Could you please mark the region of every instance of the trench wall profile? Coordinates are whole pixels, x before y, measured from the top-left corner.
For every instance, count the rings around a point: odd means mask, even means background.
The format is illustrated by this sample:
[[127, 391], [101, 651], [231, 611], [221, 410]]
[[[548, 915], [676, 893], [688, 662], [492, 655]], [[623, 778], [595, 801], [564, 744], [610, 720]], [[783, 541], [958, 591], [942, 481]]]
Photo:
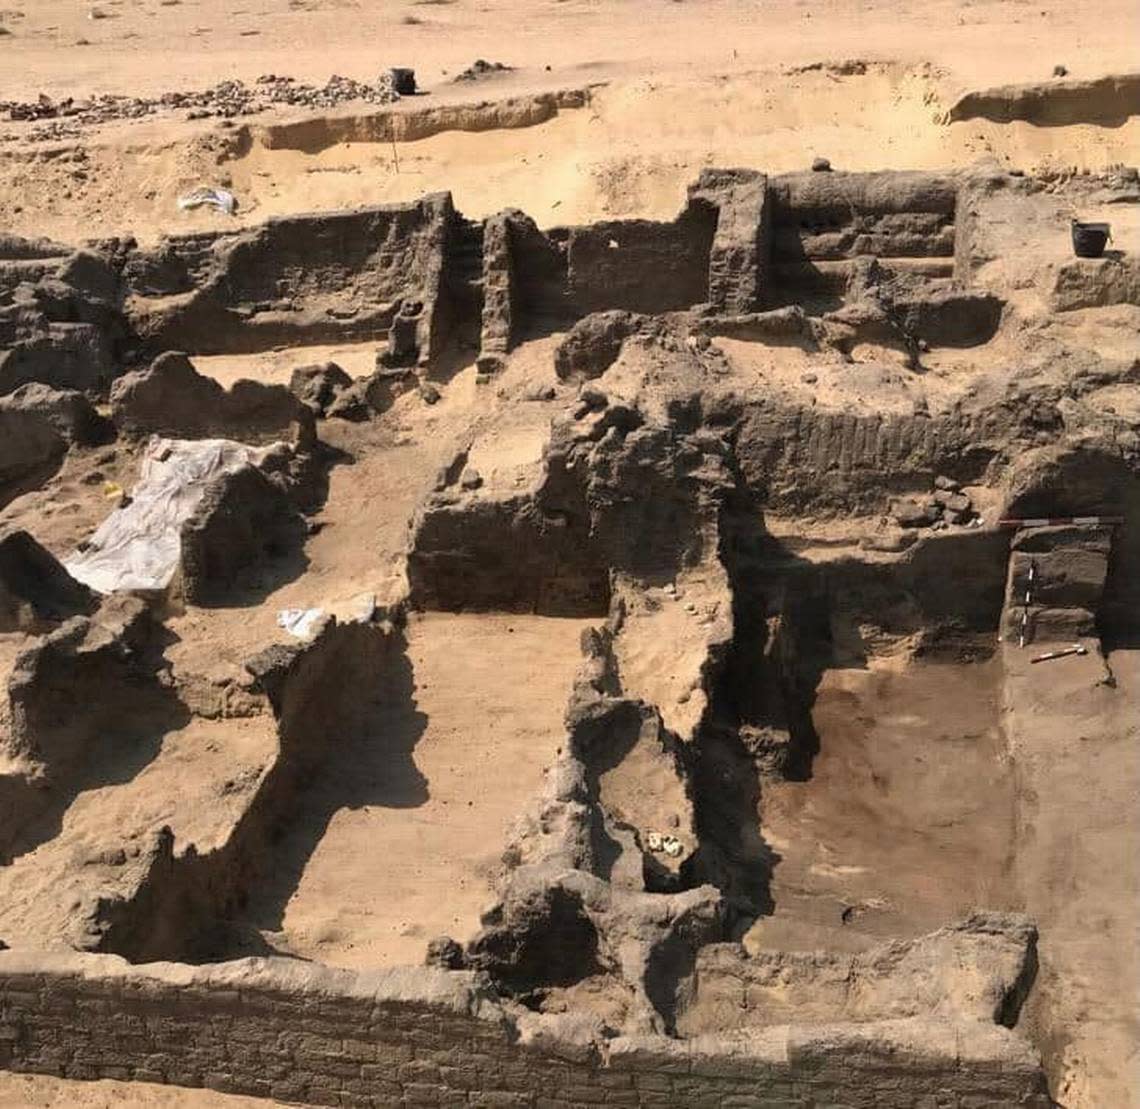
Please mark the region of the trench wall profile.
[[606, 1106], [778, 1107], [825, 1105], [971, 1108], [1049, 1105], [1037, 1058], [1021, 1038], [997, 1025], [910, 1020], [798, 1028], [785, 1026], [737, 1036], [681, 1041], [651, 1035], [608, 1040], [604, 1058], [592, 1044], [559, 1036], [548, 1019], [509, 1009], [481, 991], [472, 974], [417, 967], [354, 973], [281, 959], [251, 959], [199, 968], [172, 964], [132, 967], [112, 955], [0, 951], [0, 1067], [77, 1079], [104, 1078], [168, 1083], [324, 1105], [460, 1105], [549, 1107]]

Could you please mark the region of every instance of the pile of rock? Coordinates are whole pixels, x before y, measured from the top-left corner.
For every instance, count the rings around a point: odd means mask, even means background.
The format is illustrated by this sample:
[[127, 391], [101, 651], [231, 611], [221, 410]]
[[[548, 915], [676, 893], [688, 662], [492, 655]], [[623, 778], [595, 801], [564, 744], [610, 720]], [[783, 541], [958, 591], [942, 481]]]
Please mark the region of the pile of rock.
[[511, 71], [513, 67], [500, 62], [489, 62], [483, 59], [477, 59], [474, 63], [455, 77], [455, 82], [466, 82], [479, 80], [492, 75]]
[[[396, 397], [416, 387], [417, 380], [413, 372], [405, 368], [392, 368], [380, 364], [372, 375], [354, 379], [334, 362], [296, 367], [291, 375], [289, 390], [319, 418], [337, 418], [352, 421], [363, 421], [390, 408]], [[435, 403], [441, 394], [429, 383], [421, 383], [418, 388], [426, 403]]]
[[931, 527], [937, 529], [952, 525], [969, 525], [976, 517], [970, 497], [962, 491], [959, 483], [945, 476], [935, 477], [933, 494], [921, 499], [907, 498], [896, 501], [892, 504], [891, 515], [898, 525], [905, 528]]
[[386, 105], [399, 99], [391, 73], [383, 73], [371, 84], [335, 75], [322, 87], [298, 83], [291, 77], [264, 74], [251, 86], [240, 80], [228, 80], [204, 90], [187, 92], [168, 92], [152, 99], [108, 94], [82, 99], [68, 98], [56, 100], [42, 93], [33, 101], [0, 101], [0, 111], [13, 121], [35, 121], [67, 119], [74, 123], [90, 125], [149, 116], [165, 110], [189, 109], [189, 118], [231, 117], [251, 115], [279, 105], [325, 109], [355, 101]]

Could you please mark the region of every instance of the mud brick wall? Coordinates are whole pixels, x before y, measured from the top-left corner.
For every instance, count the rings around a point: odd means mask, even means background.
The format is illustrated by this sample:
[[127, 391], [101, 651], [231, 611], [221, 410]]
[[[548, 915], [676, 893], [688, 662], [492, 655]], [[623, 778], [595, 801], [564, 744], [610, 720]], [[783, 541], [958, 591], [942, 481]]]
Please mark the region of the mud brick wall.
[[609, 603], [608, 568], [581, 527], [563, 527], [544, 520], [524, 498], [484, 499], [458, 504], [452, 494], [444, 494], [428, 502], [417, 515], [407, 566], [411, 604], [417, 608], [450, 611], [478, 611], [501, 610], [567, 616], [605, 616]]
[[956, 457], [963, 431], [950, 421], [903, 415], [862, 415], [783, 406], [765, 399], [744, 406], [736, 448], [745, 481], [777, 511], [795, 511], [811, 508], [863, 511], [881, 510], [889, 492], [928, 487], [944, 459]]
[[384, 335], [402, 298], [424, 302], [427, 332], [439, 289], [447, 227], [453, 213], [450, 194], [431, 194], [414, 203], [273, 219], [255, 227], [232, 232], [175, 236], [161, 242], [153, 251], [133, 251], [124, 264], [128, 316], [140, 336], [155, 350], [178, 349], [193, 353], [231, 353], [259, 351], [287, 343], [375, 338]]
[[709, 262], [716, 222], [715, 212], [701, 207], [687, 209], [677, 220], [668, 223], [639, 220], [613, 221], [569, 229], [566, 241], [569, 298], [578, 314], [611, 309], [624, 309], [651, 314], [685, 309], [708, 300]]
[[[1019, 529], [1012, 538], [1003, 628], [1007, 639], [1016, 640], [1024, 628], [1028, 642], [1058, 639], [1067, 640], [1095, 634], [1097, 617], [1105, 587], [1112, 544], [1112, 530], [1108, 527], [1074, 525]], [[1027, 591], [1031, 599], [1027, 609], [1025, 604]]]
[[517, 294], [517, 285], [514, 262], [511, 249], [510, 213], [502, 212], [488, 218], [484, 226], [483, 269], [483, 292], [484, 300], [481, 318], [480, 359], [503, 357], [510, 349], [515, 335], [514, 304]]
[[579, 1109], [583, 1106], [685, 1106], [694, 1109], [787, 1109], [820, 1105], [986, 1109], [1048, 1105], [1039, 1063], [1023, 1041], [1005, 1029], [982, 1022], [956, 1025], [917, 1021], [770, 1029], [742, 1035], [681, 1041], [652, 1036], [612, 1039], [603, 1059], [592, 1044], [558, 1036], [558, 1020], [510, 1010], [481, 993], [471, 974], [422, 968], [355, 973], [285, 960], [248, 960], [205, 967], [161, 964], [135, 968], [111, 956], [11, 951], [0, 953], [0, 1068], [72, 1078], [159, 1082], [331, 1106], [448, 1105]]
[[954, 178], [918, 172], [853, 174], [831, 173], [792, 174], [768, 179], [772, 201], [776, 257], [782, 260], [851, 258], [865, 253], [883, 257], [953, 257], [958, 184]]
[[709, 278], [709, 300], [718, 310], [731, 314], [745, 314], [761, 308], [765, 301], [765, 286], [769, 280], [768, 265], [771, 248], [770, 209], [766, 179], [761, 175], [735, 183], [720, 195], [717, 225], [711, 252]]

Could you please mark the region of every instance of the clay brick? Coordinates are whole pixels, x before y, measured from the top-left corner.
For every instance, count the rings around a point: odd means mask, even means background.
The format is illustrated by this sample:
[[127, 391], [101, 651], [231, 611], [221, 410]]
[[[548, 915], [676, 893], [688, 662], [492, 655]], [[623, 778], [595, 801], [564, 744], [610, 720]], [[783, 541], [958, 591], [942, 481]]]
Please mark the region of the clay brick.
[[329, 1106], [337, 1106], [341, 1105], [339, 1091], [328, 1087], [318, 1087], [310, 1086], [304, 1096], [306, 1103], [314, 1105]]

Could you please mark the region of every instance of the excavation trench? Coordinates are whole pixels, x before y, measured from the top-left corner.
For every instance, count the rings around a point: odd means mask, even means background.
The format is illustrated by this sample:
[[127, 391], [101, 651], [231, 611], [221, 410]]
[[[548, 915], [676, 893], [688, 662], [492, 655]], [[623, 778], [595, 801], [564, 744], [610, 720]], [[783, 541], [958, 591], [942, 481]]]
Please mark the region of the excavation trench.
[[533, 617], [472, 617], [430, 614], [412, 619], [405, 634], [362, 625], [337, 627], [325, 645], [320, 640], [280, 676], [268, 676], [280, 728], [281, 751], [227, 842], [215, 851], [178, 853], [156, 865], [149, 884], [112, 925], [104, 946], [137, 961], [165, 958], [208, 962], [243, 954], [276, 952], [347, 967], [419, 963], [429, 939], [444, 933], [464, 938], [477, 928], [479, 911], [489, 899], [509, 823], [538, 787], [542, 771], [563, 739], [561, 716], [566, 689], [578, 660], [578, 638], [584, 622]]

